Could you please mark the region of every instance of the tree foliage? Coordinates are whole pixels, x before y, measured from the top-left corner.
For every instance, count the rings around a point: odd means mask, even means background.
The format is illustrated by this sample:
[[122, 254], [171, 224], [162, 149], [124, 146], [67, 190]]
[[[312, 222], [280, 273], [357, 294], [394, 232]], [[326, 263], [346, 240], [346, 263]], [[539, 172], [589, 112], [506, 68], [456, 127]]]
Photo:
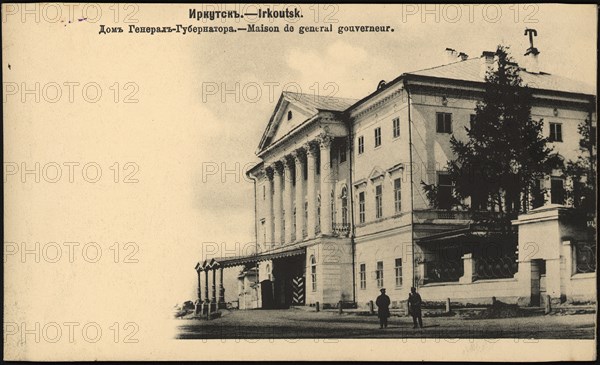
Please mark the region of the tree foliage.
[[[482, 100], [476, 105], [474, 118], [470, 127], [466, 127], [468, 140], [462, 141], [452, 136], [450, 141], [452, 150], [456, 158], [448, 163], [447, 169], [454, 187], [452, 202], [457, 207], [467, 196], [471, 198], [470, 210], [490, 210], [502, 213], [509, 219], [514, 219], [519, 214], [527, 210], [531, 190], [535, 187], [536, 181], [550, 171], [549, 160], [551, 152], [546, 139], [542, 134], [543, 120], [533, 120], [531, 116], [532, 92], [523, 82], [519, 74], [519, 68], [509, 55], [508, 47], [497, 46], [493, 67], [485, 74], [485, 89]], [[433, 207], [439, 206], [439, 195], [437, 186], [422, 183], [427, 197]]]

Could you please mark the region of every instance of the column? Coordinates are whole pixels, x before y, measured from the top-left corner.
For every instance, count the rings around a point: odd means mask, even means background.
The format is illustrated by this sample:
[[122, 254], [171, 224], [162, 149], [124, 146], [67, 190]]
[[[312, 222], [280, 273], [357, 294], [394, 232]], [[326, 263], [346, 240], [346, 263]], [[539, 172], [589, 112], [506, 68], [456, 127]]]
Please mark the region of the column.
[[296, 180], [295, 193], [296, 219], [296, 241], [301, 242], [304, 237], [304, 200], [304, 188], [303, 163], [305, 162], [305, 158], [304, 151], [300, 149], [294, 151], [295, 169], [296, 173], [295, 176]]
[[330, 156], [332, 137], [325, 135], [320, 138], [321, 169], [320, 167], [321, 215], [321, 231], [323, 235], [332, 235], [331, 206], [331, 197], [333, 177], [333, 172], [331, 168]]
[[274, 172], [272, 167], [265, 168], [265, 175], [266, 179], [265, 184], [266, 188], [265, 211], [265, 218], [266, 240], [263, 244], [263, 250], [267, 250], [272, 247], [274, 243], [273, 230], [273, 192], [272, 188], [273, 178]]
[[280, 161], [272, 165], [274, 177], [273, 182], [273, 187], [274, 191], [273, 200], [274, 234], [273, 245], [280, 244], [282, 243], [282, 222], [283, 224], [282, 215], [282, 182], [283, 176], [282, 167]]
[[291, 166], [292, 162], [289, 157], [286, 156], [282, 161], [284, 168], [284, 173], [285, 193], [283, 198], [284, 202], [285, 218], [285, 237], [284, 242], [288, 243], [292, 242], [293, 216], [293, 191], [291, 171]]
[[216, 269], [214, 268], [210, 271], [212, 271], [212, 297], [211, 301], [212, 303], [216, 303]]
[[220, 267], [219, 270], [219, 296], [218, 301], [220, 304], [224, 304], [225, 303], [224, 294], [223, 275], [223, 267]]
[[476, 273], [475, 262], [472, 253], [465, 253], [462, 257], [464, 272], [463, 276], [458, 279], [461, 284], [468, 284], [472, 283]]
[[202, 294], [201, 277], [201, 271], [199, 268], [197, 271], [198, 286], [197, 290], [198, 302], [201, 302], [202, 300]]
[[317, 212], [316, 207], [317, 203], [315, 182], [316, 162], [316, 151], [313, 144], [307, 144], [305, 148], [307, 155], [307, 195], [308, 209], [307, 228], [308, 240], [316, 237], [316, 214]]
[[204, 270], [205, 276], [205, 301], [208, 302], [209, 300], [209, 288], [208, 284], [209, 284], [208, 270], [205, 266]]

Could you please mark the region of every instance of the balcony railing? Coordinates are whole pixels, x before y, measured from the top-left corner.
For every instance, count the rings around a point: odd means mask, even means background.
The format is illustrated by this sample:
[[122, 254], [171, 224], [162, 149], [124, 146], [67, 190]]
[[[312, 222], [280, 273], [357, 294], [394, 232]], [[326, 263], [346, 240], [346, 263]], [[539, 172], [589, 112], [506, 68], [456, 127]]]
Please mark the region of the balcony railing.
[[333, 223], [332, 226], [333, 234], [337, 236], [346, 237], [348, 237], [350, 232], [350, 224], [348, 223]]

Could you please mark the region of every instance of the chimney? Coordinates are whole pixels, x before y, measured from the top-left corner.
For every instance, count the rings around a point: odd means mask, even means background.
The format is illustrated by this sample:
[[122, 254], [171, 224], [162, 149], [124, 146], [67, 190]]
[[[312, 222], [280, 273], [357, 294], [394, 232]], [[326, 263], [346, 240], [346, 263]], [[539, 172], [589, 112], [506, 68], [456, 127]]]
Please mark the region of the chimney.
[[464, 61], [468, 59], [468, 55], [466, 53], [462, 52], [460, 52], [458, 56], [459, 58], [460, 56], [461, 61]]
[[457, 51], [451, 48], [446, 48], [445, 51], [446, 58], [446, 62], [444, 63], [451, 63], [456, 62], [456, 58], [458, 57]]
[[526, 70], [531, 73], [537, 74], [541, 72], [540, 71], [538, 61], [538, 55], [540, 52], [534, 47], [529, 47], [524, 55], [525, 57], [526, 55]]
[[483, 80], [484, 79], [487, 72], [487, 71], [492, 69], [494, 64], [495, 54], [494, 52], [488, 51], [483, 51], [481, 57], [481, 67], [480, 76]]
[[531, 73], [540, 73], [538, 61], [538, 54], [540, 53], [534, 45], [533, 39], [537, 36], [537, 31], [534, 29], [526, 28], [524, 35], [529, 36], [530, 47], [526, 51], [524, 55], [526, 58], [526, 70]]

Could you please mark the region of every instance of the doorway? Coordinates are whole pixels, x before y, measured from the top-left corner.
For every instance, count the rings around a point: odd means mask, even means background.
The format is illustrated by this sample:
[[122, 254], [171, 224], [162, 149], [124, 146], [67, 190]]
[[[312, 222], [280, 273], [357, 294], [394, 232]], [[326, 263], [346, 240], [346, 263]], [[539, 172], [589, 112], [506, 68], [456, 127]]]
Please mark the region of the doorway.
[[531, 297], [530, 306], [542, 306], [542, 299], [546, 292], [546, 261], [542, 259], [536, 259], [531, 261]]

